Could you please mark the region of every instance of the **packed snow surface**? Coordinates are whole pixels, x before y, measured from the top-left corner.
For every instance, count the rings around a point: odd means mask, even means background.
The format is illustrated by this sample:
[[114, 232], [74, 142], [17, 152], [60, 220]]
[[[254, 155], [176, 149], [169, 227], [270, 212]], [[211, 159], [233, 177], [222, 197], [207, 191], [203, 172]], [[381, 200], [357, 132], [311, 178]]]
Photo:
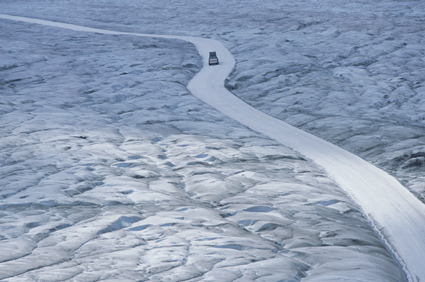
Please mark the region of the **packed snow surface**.
[[[403, 274], [361, 211], [371, 220], [412, 281], [421, 280], [423, 206], [392, 178], [357, 157], [246, 106], [227, 92], [221, 84], [233, 67], [233, 58], [219, 42], [178, 36], [194, 43], [205, 59], [208, 49], [218, 50], [221, 65], [202, 69], [188, 87], [195, 95], [223, 111], [224, 115], [189, 95], [185, 86], [202, 65], [195, 49], [174, 36], [158, 38], [136, 38], [128, 33], [167, 33], [219, 38], [235, 53], [238, 64], [226, 85], [256, 107], [295, 124], [337, 143], [347, 138], [333, 139], [338, 130], [343, 136], [348, 124], [361, 146], [348, 147], [353, 151], [374, 141], [365, 129], [369, 114], [385, 133], [387, 115], [402, 113], [400, 109], [386, 108], [377, 112], [364, 106], [362, 118], [339, 118], [345, 100], [353, 102], [348, 93], [340, 92], [335, 106], [325, 101], [335, 92], [330, 88], [321, 111], [322, 119], [311, 119], [318, 110], [306, 104], [305, 93], [314, 100], [303, 79], [315, 72], [315, 64], [286, 66], [278, 45], [287, 42], [312, 39], [319, 29], [340, 28], [336, 37], [321, 36], [339, 48], [342, 35], [349, 36], [349, 25], [337, 17], [323, 16], [326, 12], [339, 13], [350, 23], [349, 10], [373, 13], [368, 5], [355, 3], [332, 10], [332, 1], [313, 2], [302, 10], [296, 1], [279, 4], [280, 8], [233, 3], [234, 9], [197, 2], [176, 1], [173, 5], [159, 1], [129, 4], [123, 1], [40, 1], [35, 4], [30, 1], [0, 2], [0, 10], [14, 15], [31, 16], [103, 29], [91, 34], [58, 28], [1, 20], [1, 168], [1, 255], [0, 274], [6, 281], [116, 281], [344, 281], [403, 281]], [[396, 128], [406, 139], [385, 137], [388, 143], [376, 145], [372, 160], [391, 172], [395, 162], [388, 158], [389, 148], [414, 149], [408, 156], [394, 159], [404, 163], [395, 175], [407, 181], [408, 187], [420, 197], [422, 181], [416, 174], [421, 165], [421, 121], [416, 112], [404, 111], [412, 122]], [[392, 10], [401, 11], [392, 23], [393, 36], [404, 28], [412, 31], [403, 36], [421, 38], [420, 28], [413, 27], [423, 13], [423, 4], [407, 1], [403, 5], [382, 1], [374, 6], [376, 23]], [[416, 99], [403, 100], [421, 105], [420, 61], [413, 60], [423, 53], [418, 38], [416, 51], [405, 58], [412, 73], [399, 83], [410, 89]], [[379, 56], [369, 64], [350, 64], [350, 56], [329, 58], [328, 68], [343, 71], [383, 64]], [[269, 102], [286, 92], [292, 82], [298, 96], [291, 94], [285, 104], [286, 111], [276, 115], [283, 104]], [[280, 14], [297, 11], [304, 16], [297, 28], [287, 28], [279, 33], [276, 28], [293, 24], [290, 17]], [[225, 11], [217, 24], [218, 16], [205, 18], [201, 13], [214, 13], [214, 8]], [[313, 40], [309, 46], [324, 55], [327, 50]], [[377, 84], [375, 92], [380, 92], [382, 75], [369, 79]], [[351, 80], [342, 79], [345, 89], [356, 89]], [[382, 49], [385, 42], [375, 39], [371, 45]], [[227, 114], [260, 133], [251, 130], [229, 119]], [[363, 207], [360, 211], [342, 188]], [[376, 176], [388, 179], [380, 188]], [[396, 96], [403, 89], [387, 88]], [[292, 112], [302, 102], [303, 112]], [[381, 30], [377, 28], [373, 36], [380, 38]], [[161, 4], [164, 9], [160, 15], [155, 12]], [[402, 26], [396, 20], [405, 16]], [[282, 71], [273, 68], [283, 63]], [[290, 55], [297, 59], [295, 48]], [[290, 105], [292, 96], [298, 102]], [[397, 46], [398, 37], [392, 39]]]

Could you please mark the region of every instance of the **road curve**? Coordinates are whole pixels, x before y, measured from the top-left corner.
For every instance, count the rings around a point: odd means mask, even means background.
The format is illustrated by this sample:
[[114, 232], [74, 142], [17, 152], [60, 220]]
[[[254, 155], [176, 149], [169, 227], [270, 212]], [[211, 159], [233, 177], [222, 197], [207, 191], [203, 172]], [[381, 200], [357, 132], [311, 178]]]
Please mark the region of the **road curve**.
[[[191, 37], [130, 33], [91, 28], [56, 22], [0, 14], [0, 18], [33, 23], [85, 32], [92, 32], [106, 34], [124, 35], [177, 39], [188, 41], [194, 44], [203, 59], [204, 67], [189, 83], [187, 87], [191, 92], [195, 96], [232, 118], [254, 130], [276, 140], [286, 146], [295, 150], [323, 168], [339, 185], [362, 209], [365, 215], [369, 218], [376, 230], [402, 266], [409, 281], [414, 282], [425, 281], [425, 206], [394, 178], [386, 173], [358, 157], [330, 143], [289, 125], [282, 121], [269, 116], [253, 108], [229, 92], [224, 86], [224, 82], [235, 65], [235, 61], [233, 57], [223, 44], [215, 40]], [[220, 60], [220, 66], [208, 66], [207, 59], [208, 51], [216, 51]]]

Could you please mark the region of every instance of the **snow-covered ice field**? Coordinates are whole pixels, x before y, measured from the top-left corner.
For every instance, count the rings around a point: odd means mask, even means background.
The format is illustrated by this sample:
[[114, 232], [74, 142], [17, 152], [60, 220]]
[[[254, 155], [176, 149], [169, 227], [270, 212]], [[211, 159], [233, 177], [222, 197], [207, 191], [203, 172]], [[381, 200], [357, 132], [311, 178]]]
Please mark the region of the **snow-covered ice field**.
[[[191, 95], [186, 88], [187, 83], [203, 65], [193, 45], [178, 40], [84, 33], [0, 19], [0, 114], [0, 198], [0, 279], [10, 281], [405, 281], [404, 274], [353, 201], [318, 167], [290, 149], [233, 121]], [[235, 56], [237, 64], [226, 85], [236, 94], [259, 109], [352, 151], [396, 176], [422, 201], [425, 186], [423, 180], [424, 148], [423, 27], [424, 5], [417, 1], [380, 1], [374, 4], [357, 1], [337, 6], [335, 1], [252, 1], [210, 5], [207, 1], [182, 1], [164, 1], [0, 1], [0, 13], [32, 17], [118, 31], [199, 36], [221, 40]]]

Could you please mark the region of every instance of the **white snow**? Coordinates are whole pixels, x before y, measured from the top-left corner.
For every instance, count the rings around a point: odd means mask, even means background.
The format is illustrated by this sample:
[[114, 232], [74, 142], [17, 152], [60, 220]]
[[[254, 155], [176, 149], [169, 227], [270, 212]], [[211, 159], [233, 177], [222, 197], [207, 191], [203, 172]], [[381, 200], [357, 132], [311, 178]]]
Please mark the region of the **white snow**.
[[[313, 280], [339, 281], [355, 277], [360, 281], [399, 281], [403, 279], [388, 254], [355, 207], [322, 172], [301, 158], [298, 154], [232, 122], [201, 103], [189, 98], [181, 86], [189, 77], [178, 73], [171, 67], [164, 66], [173, 55], [168, 53], [164, 59], [149, 59], [136, 72], [128, 67], [132, 57], [114, 46], [93, 57], [90, 42], [106, 40], [110, 46], [116, 38], [60, 32], [56, 29], [44, 29], [43, 42], [28, 43], [43, 49], [35, 55], [25, 55], [32, 46], [4, 45], [25, 58], [7, 55], [2, 68], [8, 79], [2, 119], [4, 134], [1, 140], [6, 158], [2, 158], [2, 174], [7, 176], [2, 183], [2, 226], [5, 249], [13, 250], [17, 244], [23, 248], [5, 255], [1, 265], [2, 276], [14, 281], [26, 281], [36, 278], [50, 281], [67, 280], [171, 280], [240, 281], [244, 280], [273, 281]], [[188, 86], [192, 93], [229, 116], [299, 152], [322, 167], [361, 207], [405, 269], [408, 280], [417, 281], [424, 275], [421, 265], [423, 205], [392, 177], [348, 152], [257, 111], [226, 91], [222, 84], [234, 66], [234, 59], [223, 45], [217, 41], [178, 36], [195, 44], [206, 62], [206, 54], [212, 49], [218, 52], [222, 65], [211, 67], [204, 67]], [[71, 60], [64, 60], [49, 50], [62, 51], [54, 42], [65, 37], [89, 47], [88, 51], [61, 52]], [[149, 62], [162, 72], [149, 74], [143, 82], [127, 79], [127, 74], [147, 74]], [[152, 41], [154, 46], [162, 45], [158, 55], [169, 47], [181, 49], [183, 43]], [[103, 30], [38, 21], [49, 25], [99, 33]], [[138, 98], [130, 88], [143, 84], [152, 94]], [[180, 65], [192, 72], [196, 67], [196, 59], [191, 58]], [[147, 35], [142, 34], [106, 31], [110, 36]], [[124, 76], [111, 76], [102, 65], [108, 65]], [[35, 64], [49, 75], [39, 75], [30, 69]], [[63, 95], [48, 92], [52, 85], [59, 86]], [[55, 75], [57, 71], [71, 74], [67, 80]], [[52, 60], [63, 61], [63, 67], [45, 63]], [[167, 94], [154, 94], [160, 88], [166, 89]], [[340, 69], [338, 75], [346, 75], [346, 69]], [[345, 98], [343, 93], [334, 93], [335, 97]], [[177, 89], [168, 82], [177, 80]], [[94, 58], [99, 64], [86, 64]], [[12, 31], [14, 24], [4, 22]], [[80, 75], [91, 75], [81, 81]], [[164, 105], [164, 96], [170, 101]]]

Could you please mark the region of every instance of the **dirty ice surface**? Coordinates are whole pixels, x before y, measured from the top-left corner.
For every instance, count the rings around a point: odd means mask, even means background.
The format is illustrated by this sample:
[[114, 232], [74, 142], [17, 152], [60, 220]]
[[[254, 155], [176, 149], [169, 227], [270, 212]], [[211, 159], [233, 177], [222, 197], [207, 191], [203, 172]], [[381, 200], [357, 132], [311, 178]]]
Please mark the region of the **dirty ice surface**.
[[[292, 151], [232, 121], [190, 95], [185, 86], [202, 65], [193, 46], [181, 41], [81, 33], [23, 23], [1, 20], [0, 101], [0, 198], [0, 279], [11, 281], [258, 281], [404, 281], [401, 270], [355, 205], [321, 170]], [[382, 1], [372, 7], [361, 3], [335, 9], [331, 1], [299, 5], [295, 2], [260, 4], [256, 2], [211, 6], [205, 1], [174, 1], [172, 5], [159, 1], [144, 1], [136, 4], [123, 1], [0, 1], [0, 12], [123, 31], [203, 36], [221, 39], [235, 55], [238, 63], [227, 87], [258, 108], [350, 149], [377, 163], [406, 181], [408, 187], [419, 195], [424, 183], [420, 178], [423, 123], [419, 111], [394, 107], [378, 110], [366, 103], [379, 98], [382, 83], [388, 83], [387, 96], [394, 91], [384, 75], [370, 76], [370, 83], [376, 83], [376, 96], [352, 93], [366, 86], [332, 76], [332, 71], [360, 71], [367, 66], [342, 61], [346, 59], [331, 52], [327, 43], [337, 50], [355, 40], [378, 51], [386, 41], [379, 39], [387, 29], [403, 37], [421, 38], [420, 19], [424, 9], [416, 2], [398, 2]], [[378, 60], [382, 69], [400, 71], [410, 65], [414, 84], [408, 82], [419, 100], [407, 99], [402, 106], [420, 107], [424, 95], [421, 74], [423, 50], [418, 43], [412, 55], [403, 54], [412, 64], [398, 64], [397, 57]], [[374, 8], [381, 28], [376, 28], [376, 47], [366, 38], [350, 37], [350, 32], [368, 33], [358, 18], [366, 17]], [[326, 98], [315, 103], [309, 95], [322, 87]], [[339, 29], [339, 35], [322, 38], [316, 33], [319, 26], [325, 32]], [[304, 72], [290, 67], [298, 61], [294, 56], [315, 62], [301, 65]], [[345, 100], [355, 98], [359, 111], [347, 112], [350, 108]], [[320, 60], [308, 56], [329, 56], [330, 64], [325, 68]], [[398, 17], [389, 13], [403, 4], [406, 11]], [[353, 149], [374, 148], [374, 154], [358, 152]], [[339, 88], [339, 98], [334, 100], [332, 87]], [[276, 103], [277, 98], [290, 99], [288, 103]], [[284, 92], [298, 87], [298, 94]], [[321, 104], [321, 119], [315, 119]], [[385, 142], [375, 143], [382, 135]], [[380, 129], [371, 131], [370, 124]], [[391, 43], [401, 40], [395, 36]]]

